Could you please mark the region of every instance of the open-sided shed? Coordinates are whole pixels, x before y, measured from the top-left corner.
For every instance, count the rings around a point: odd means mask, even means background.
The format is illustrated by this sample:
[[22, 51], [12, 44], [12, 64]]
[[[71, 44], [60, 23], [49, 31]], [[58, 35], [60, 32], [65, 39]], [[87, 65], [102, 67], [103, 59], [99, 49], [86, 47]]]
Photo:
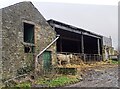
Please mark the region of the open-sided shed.
[[58, 21], [52, 20], [48, 20], [48, 22], [53, 28], [53, 29], [57, 32], [55, 33], [60, 35], [60, 39], [57, 40], [57, 52], [62, 53], [64, 52], [69, 53], [77, 53], [82, 55], [84, 60], [85, 58], [87, 62], [87, 59], [90, 60], [88, 59], [93, 60], [102, 59], [102, 44], [103, 46], [102, 40], [102, 36], [89, 31], [87, 31], [83, 29], [72, 26]]

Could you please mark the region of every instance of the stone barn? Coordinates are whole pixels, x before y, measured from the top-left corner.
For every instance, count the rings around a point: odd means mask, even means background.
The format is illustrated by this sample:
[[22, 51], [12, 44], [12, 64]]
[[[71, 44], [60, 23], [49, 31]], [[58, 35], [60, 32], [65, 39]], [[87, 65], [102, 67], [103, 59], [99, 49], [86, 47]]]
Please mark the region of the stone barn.
[[[35, 61], [39, 62], [37, 63], [44, 66], [41, 67], [47, 68], [51, 66], [49, 65], [53, 65], [55, 64], [56, 54], [56, 46], [55, 41], [59, 38], [57, 37], [56, 39], [56, 33], [37, 9], [34, 6], [31, 2], [21, 2], [16, 4], [0, 9], [0, 58], [1, 62], [0, 66], [1, 70], [0, 72], [1, 76], [0, 77], [3, 82], [4, 82], [19, 75], [21, 75], [27, 73], [33, 69], [31, 68], [35, 68]], [[40, 65], [36, 66], [39, 67], [39, 66]]]
[[[48, 69], [52, 66], [54, 66], [58, 64], [65, 64], [64, 62], [70, 63], [75, 64], [80, 64], [82, 60], [86, 62], [93, 61], [99, 61], [103, 59], [103, 36], [96, 34], [92, 32], [63, 23], [58, 21], [52, 20], [50, 20], [46, 21], [44, 17], [41, 14], [34, 6], [31, 2], [21, 2], [16, 4], [0, 9], [0, 75], [0, 79], [3, 83], [10, 80], [11, 79], [24, 74], [28, 74], [31, 71], [35, 69], [39, 71], [40, 71], [41, 67], [44, 71], [44, 69]], [[60, 56], [62, 55], [61, 59], [65, 59], [63, 63], [58, 61], [60, 61]]]

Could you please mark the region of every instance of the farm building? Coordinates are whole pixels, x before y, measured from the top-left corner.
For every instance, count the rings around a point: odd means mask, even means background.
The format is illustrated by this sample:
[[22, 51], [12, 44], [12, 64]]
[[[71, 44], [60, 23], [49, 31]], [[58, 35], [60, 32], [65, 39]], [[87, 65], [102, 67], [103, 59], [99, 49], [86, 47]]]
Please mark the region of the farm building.
[[85, 30], [80, 28], [75, 27], [61, 22], [53, 20], [48, 20], [48, 22], [56, 32], [56, 33], [60, 35], [60, 37], [57, 41], [57, 53], [64, 54], [73, 54], [77, 55], [82, 59], [86, 61], [89, 61], [102, 60], [102, 49], [103, 43], [102, 36]]
[[[34, 6], [31, 2], [21, 2], [16, 4], [0, 9], [0, 47], [1, 71], [0, 70], [1, 77], [0, 77], [3, 82], [4, 82], [9, 79], [14, 77], [26, 73], [24, 72], [29, 72], [35, 65], [35, 59], [38, 59], [39, 64], [45, 66], [49, 66], [51, 63], [54, 64], [54, 60], [56, 59], [56, 49], [55, 40], [57, 40], [56, 35], [56, 33], [47, 22], [43, 16], [40, 13]], [[40, 57], [39, 56], [38, 54], [46, 48], [48, 46], [50, 47], [44, 51]], [[47, 63], [46, 61], [47, 59]]]
[[104, 49], [103, 54], [103, 58], [104, 60], [108, 60], [109, 59], [109, 55], [114, 55], [114, 48], [112, 46], [112, 40], [110, 36], [110, 38], [106, 37], [103, 36], [103, 51]]
[[[60, 65], [64, 64], [65, 60], [67, 63], [80, 64], [81, 59], [82, 60], [86, 62], [89, 61], [99, 61], [103, 59], [103, 36], [93, 33], [89, 31], [66, 24], [58, 21], [52, 20], [50, 20], [46, 21], [46, 20], [41, 14], [34, 6], [31, 2], [21, 2], [16, 4], [0, 9], [0, 49], [1, 69], [0, 71], [1, 75], [0, 79], [4, 82], [19, 75], [21, 75], [29, 72], [32, 70], [36, 69], [40, 70], [41, 68], [45, 69], [50, 67], [52, 65], [54, 66], [59, 64]], [[65, 59], [63, 63], [58, 61], [61, 61], [60, 56], [62, 56], [62, 59]]]

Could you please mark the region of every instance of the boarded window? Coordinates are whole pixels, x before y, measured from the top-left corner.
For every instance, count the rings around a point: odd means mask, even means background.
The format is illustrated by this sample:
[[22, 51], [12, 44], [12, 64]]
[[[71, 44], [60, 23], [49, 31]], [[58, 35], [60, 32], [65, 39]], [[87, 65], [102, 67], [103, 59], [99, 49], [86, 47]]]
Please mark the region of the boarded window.
[[[34, 25], [26, 23], [24, 23], [24, 41], [25, 43], [34, 44]], [[33, 53], [34, 51], [34, 47], [30, 45], [25, 46], [27, 45], [25, 45], [24, 49], [25, 53]]]

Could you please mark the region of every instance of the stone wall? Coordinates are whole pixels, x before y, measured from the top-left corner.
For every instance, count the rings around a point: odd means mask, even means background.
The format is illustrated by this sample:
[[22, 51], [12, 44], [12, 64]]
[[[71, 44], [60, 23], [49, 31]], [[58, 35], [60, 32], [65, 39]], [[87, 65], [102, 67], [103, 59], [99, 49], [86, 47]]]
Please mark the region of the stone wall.
[[[20, 71], [23, 67], [25, 68], [28, 66], [32, 66], [30, 65], [34, 64], [35, 55], [36, 55], [41, 51], [56, 38], [56, 34], [55, 32], [49, 25], [44, 18], [32, 4], [31, 2], [23, 2], [16, 4], [2, 9], [3, 11], [3, 31], [3, 74], [3, 80], [5, 81], [10, 78], [17, 76]], [[24, 45], [22, 44], [23, 40], [23, 22], [25, 22], [33, 24], [35, 27], [35, 54], [29, 53], [24, 53]], [[52, 53], [52, 63], [55, 64], [56, 54], [56, 44], [54, 44], [47, 50], [50, 50]], [[39, 60], [42, 60], [42, 57], [40, 57], [41, 59]]]
[[2, 86], [2, 80], [1, 82], [2, 78], [2, 9], [0, 9], [0, 89]]

